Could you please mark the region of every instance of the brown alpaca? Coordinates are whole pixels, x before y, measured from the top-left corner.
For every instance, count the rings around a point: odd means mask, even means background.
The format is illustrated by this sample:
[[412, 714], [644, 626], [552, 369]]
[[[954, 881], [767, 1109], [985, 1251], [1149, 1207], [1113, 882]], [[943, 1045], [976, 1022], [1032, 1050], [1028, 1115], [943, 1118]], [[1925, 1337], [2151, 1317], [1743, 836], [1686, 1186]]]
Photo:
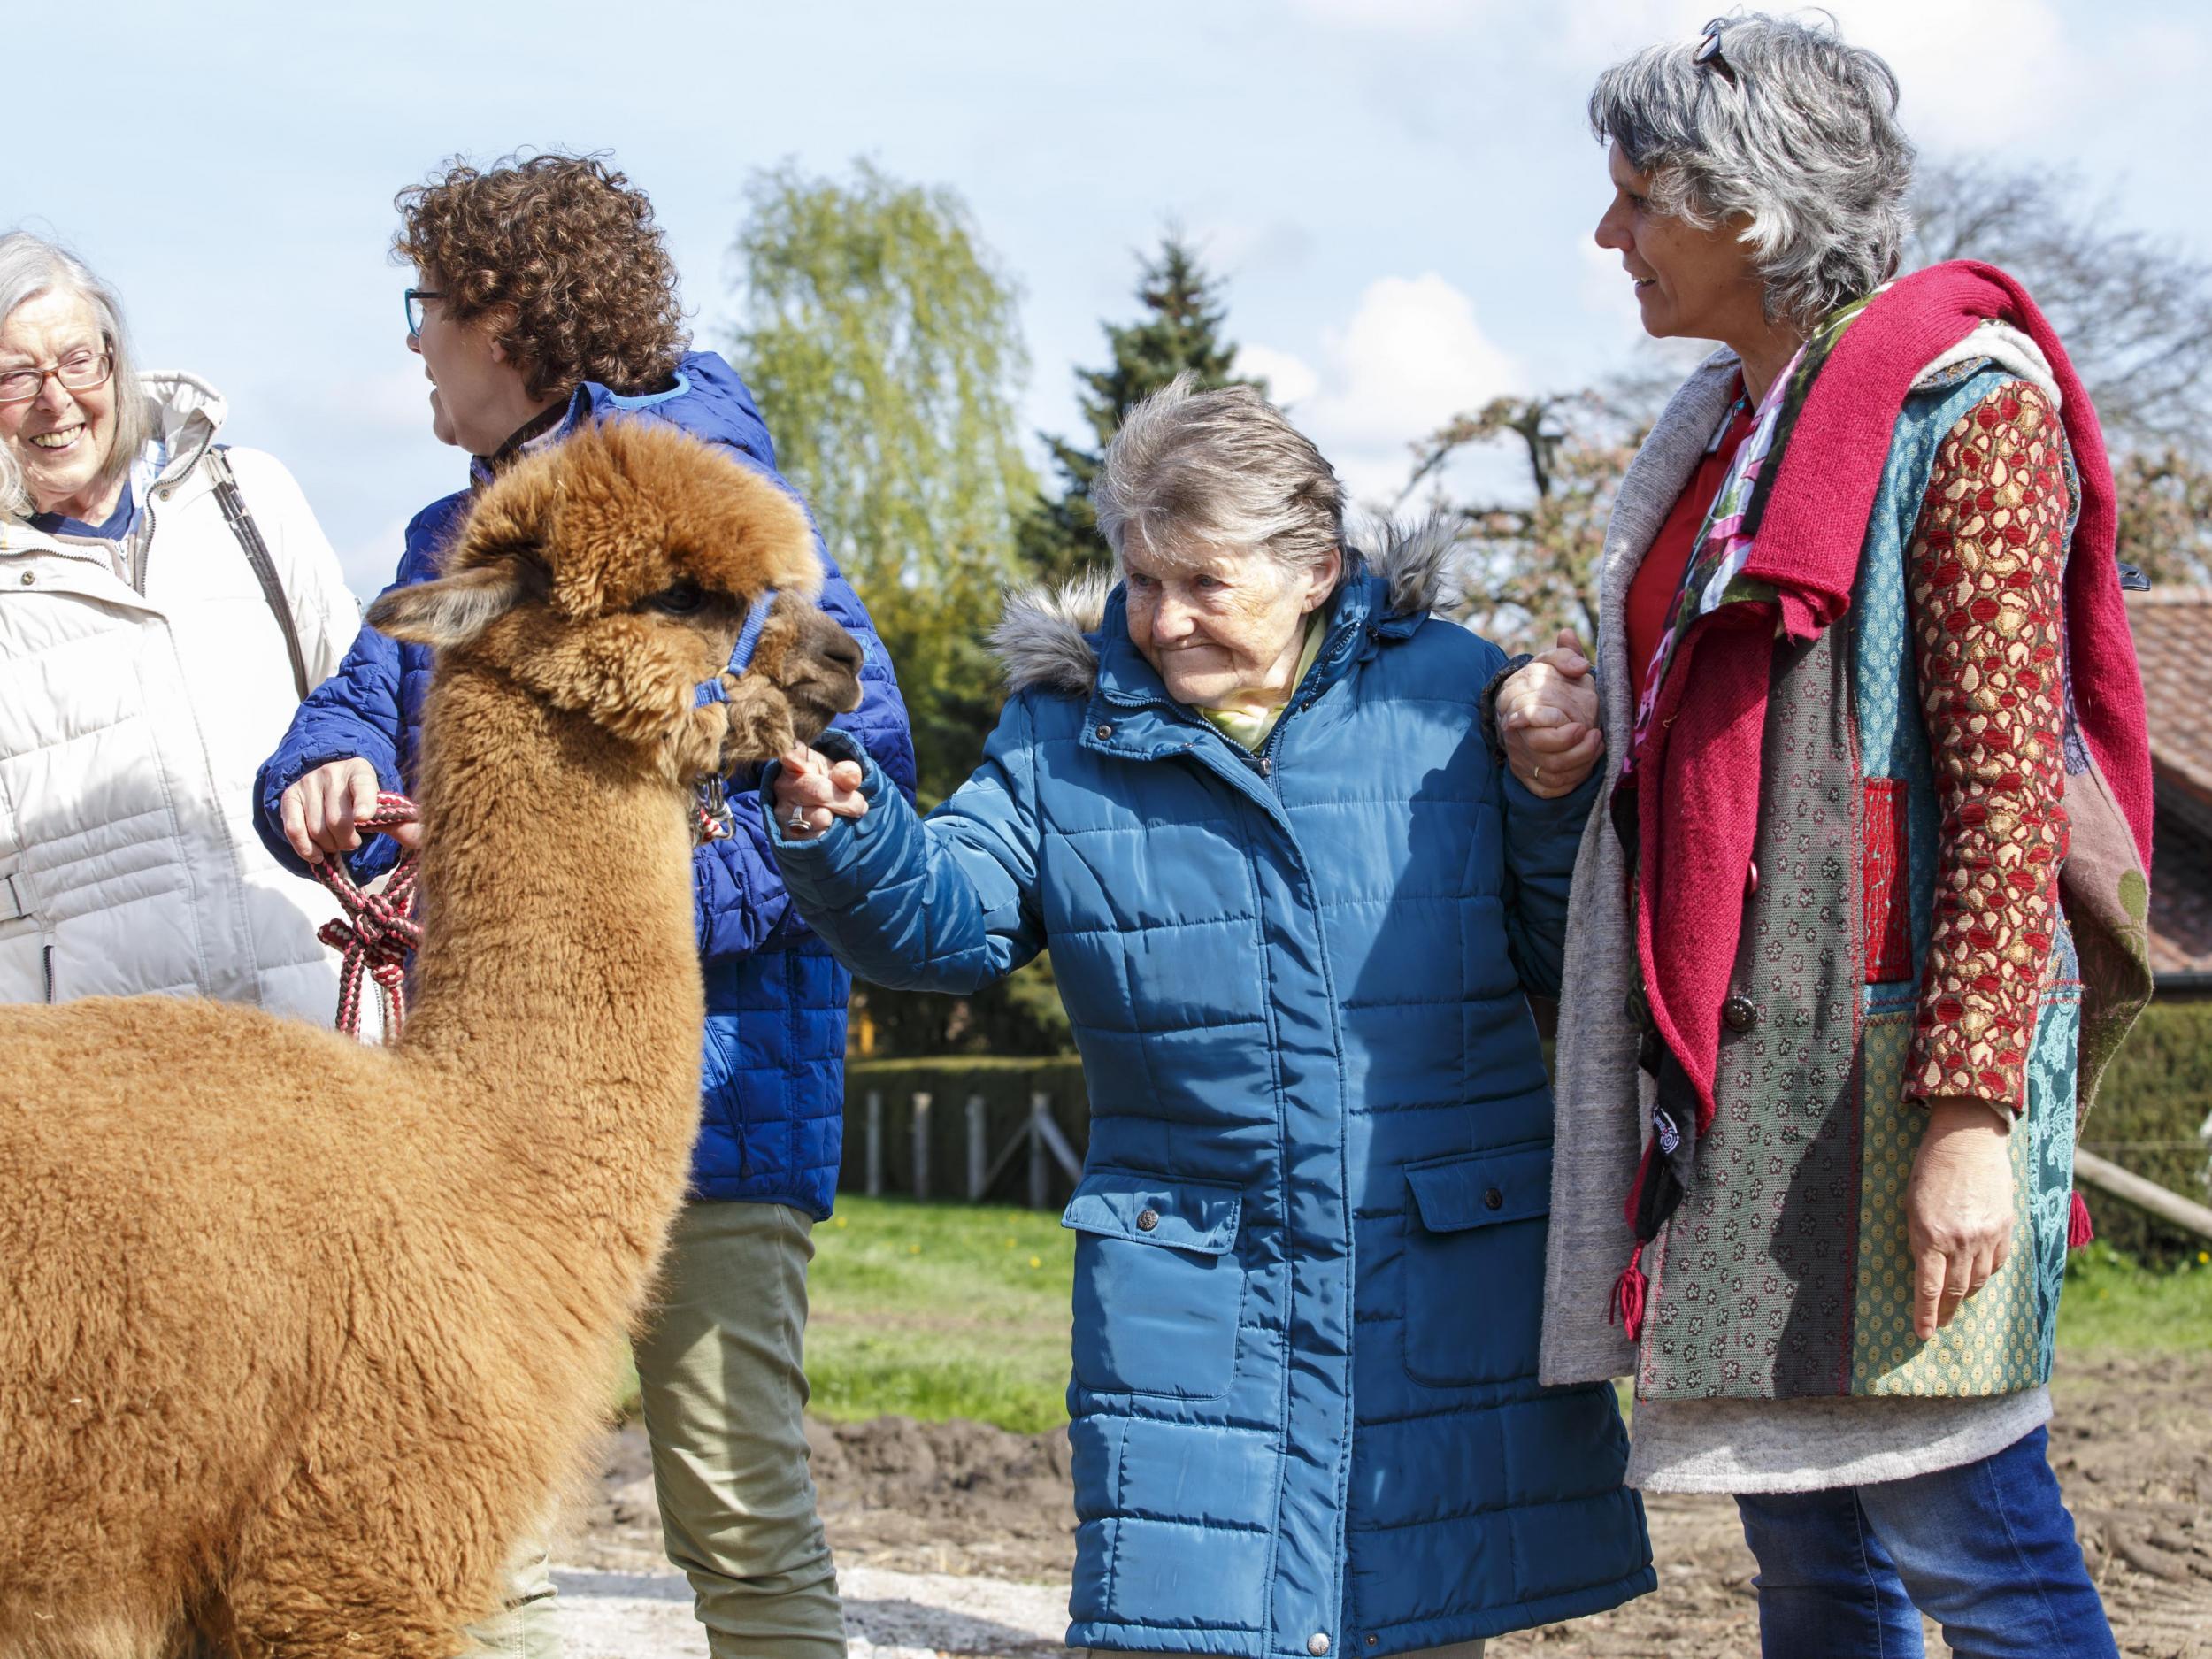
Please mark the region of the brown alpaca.
[[[708, 772], [806, 738], [858, 700], [858, 648], [809, 601], [821, 577], [803, 511], [773, 484], [666, 427], [614, 424], [518, 465], [485, 493], [442, 578], [384, 596], [369, 616], [386, 633], [442, 648], [426, 713], [420, 779], [425, 936], [403, 1041], [382, 1050], [239, 1006], [150, 996], [0, 1010], [0, 1659], [166, 1659], [180, 1654], [441, 1659], [465, 1649], [459, 1628], [495, 1609], [503, 1557], [576, 1479], [603, 1420], [617, 1337], [638, 1310], [684, 1185], [697, 1110], [703, 1000], [695, 947], [686, 786]], [[750, 599], [782, 591], [733, 701], [695, 707], [695, 689], [726, 663]]]

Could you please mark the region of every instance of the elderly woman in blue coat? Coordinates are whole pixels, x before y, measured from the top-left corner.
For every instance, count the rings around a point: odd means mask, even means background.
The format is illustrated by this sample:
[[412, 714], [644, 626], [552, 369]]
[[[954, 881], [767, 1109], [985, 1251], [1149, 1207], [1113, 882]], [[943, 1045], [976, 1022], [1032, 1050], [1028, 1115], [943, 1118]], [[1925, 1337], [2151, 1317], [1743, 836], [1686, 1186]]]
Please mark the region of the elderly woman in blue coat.
[[966, 994], [1048, 949], [1085, 1066], [1093, 1122], [1085, 1172], [1064, 1217], [1078, 1235], [1070, 1403], [1079, 1532], [1069, 1642], [1106, 1650], [1279, 1656], [1479, 1651], [1485, 1636], [1609, 1608], [1654, 1586], [1640, 1507], [1623, 1484], [1625, 1436], [1609, 1387], [1543, 1388], [1535, 1378], [1551, 1157], [1551, 1102], [1525, 991], [1556, 994], [1568, 878], [1594, 787], [1581, 776], [1544, 780], [1548, 800], [1511, 778], [1486, 741], [1482, 705], [1505, 659], [1495, 645], [1428, 615], [1448, 534], [1411, 536], [1364, 557], [1346, 549], [1341, 486], [1316, 449], [1249, 388], [1197, 393], [1181, 381], [1133, 410], [1109, 449], [1095, 499], [1120, 581], [1015, 603], [996, 637], [1015, 688], [979, 772], [925, 821], [858, 746], [833, 733], [770, 771], [762, 797], [790, 896], [839, 959], [876, 983]]

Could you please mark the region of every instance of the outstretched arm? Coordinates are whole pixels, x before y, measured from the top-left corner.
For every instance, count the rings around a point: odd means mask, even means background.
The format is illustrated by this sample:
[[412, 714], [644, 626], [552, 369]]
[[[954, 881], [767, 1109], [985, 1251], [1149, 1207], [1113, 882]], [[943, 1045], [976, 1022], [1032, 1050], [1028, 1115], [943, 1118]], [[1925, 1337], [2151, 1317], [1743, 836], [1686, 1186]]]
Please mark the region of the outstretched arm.
[[[895, 987], [967, 994], [1025, 964], [1045, 945], [1044, 928], [1036, 907], [1040, 836], [1035, 795], [1033, 734], [1028, 701], [1018, 697], [1006, 711], [977, 772], [925, 822], [851, 739], [832, 729], [820, 739], [803, 772], [775, 762], [763, 778], [764, 821], [794, 905], [847, 967], [861, 978]], [[794, 812], [803, 813], [803, 828], [795, 827]]]

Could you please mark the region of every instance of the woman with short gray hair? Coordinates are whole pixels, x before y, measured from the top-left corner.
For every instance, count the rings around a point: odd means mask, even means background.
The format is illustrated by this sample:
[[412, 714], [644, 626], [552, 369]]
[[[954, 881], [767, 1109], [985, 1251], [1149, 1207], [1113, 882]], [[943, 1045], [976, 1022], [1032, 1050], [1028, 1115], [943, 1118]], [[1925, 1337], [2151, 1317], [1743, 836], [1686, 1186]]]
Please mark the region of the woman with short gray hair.
[[[1621, 485], [1601, 568], [1602, 735], [1612, 763], [1576, 865], [1558, 1053], [1560, 1122], [1542, 1360], [1548, 1381], [1636, 1379], [1632, 1479], [1648, 1489], [1734, 1493], [1755, 1556], [1766, 1655], [1918, 1655], [1925, 1611], [1961, 1655], [2115, 1653], [2046, 1454], [2055, 1324], [2068, 1244], [2087, 1230], [2069, 1187], [2077, 1112], [2149, 989], [2139, 926], [2128, 910], [2148, 868], [2149, 772], [2142, 697], [2118, 587], [2111, 475], [2094, 414], [2057, 338], [2019, 285], [1985, 265], [1948, 264], [1895, 281], [1911, 163], [1889, 67], [1823, 23], [1746, 14], [1606, 71], [1589, 104], [1613, 190], [1595, 240], [1620, 255], [1649, 334], [1721, 342], [1670, 403]], [[1580, 675], [1537, 665], [1505, 686], [1497, 713], [1517, 772], [1598, 733], [1525, 720], [1526, 701]]]
[[1079, 1527], [1070, 1643], [1095, 1649], [1201, 1654], [1473, 1655], [1489, 1635], [1608, 1608], [1653, 1586], [1641, 1512], [1620, 1482], [1626, 1447], [1609, 1386], [1539, 1387], [1535, 1373], [1552, 1110], [1525, 992], [1555, 987], [1568, 868], [1594, 785], [1547, 801], [1508, 777], [1486, 744], [1479, 710], [1504, 658], [1494, 645], [1429, 615], [1450, 527], [1351, 549], [1340, 484], [1313, 446], [1251, 388], [1196, 391], [1184, 380], [1130, 411], [1094, 491], [1119, 580], [1015, 599], [996, 635], [1014, 689], [979, 771], [925, 821], [851, 742], [830, 733], [764, 780], [772, 841], [795, 905], [854, 972], [879, 983], [966, 995], [1048, 949], [1087, 1080], [1090, 1142], [1064, 1220], [1077, 1233], [1071, 1439]]
[[249, 816], [256, 766], [309, 688], [334, 668], [357, 625], [357, 609], [300, 488], [273, 457], [220, 446], [224, 400], [194, 376], [135, 372], [118, 297], [82, 263], [50, 242], [20, 231], [0, 235], [0, 1000], [33, 1001], [150, 992], [211, 995], [329, 1024], [335, 1013], [336, 970], [316, 929], [336, 912], [329, 896], [291, 882], [254, 838]]

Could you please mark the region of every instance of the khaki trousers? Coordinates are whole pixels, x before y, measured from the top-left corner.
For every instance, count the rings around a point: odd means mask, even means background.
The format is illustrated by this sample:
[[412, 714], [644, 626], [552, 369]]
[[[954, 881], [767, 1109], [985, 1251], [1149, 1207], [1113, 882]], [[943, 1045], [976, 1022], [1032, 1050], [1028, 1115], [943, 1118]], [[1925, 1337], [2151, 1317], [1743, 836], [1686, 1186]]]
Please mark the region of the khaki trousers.
[[474, 1640], [473, 1659], [562, 1659], [556, 1592], [544, 1545], [535, 1541], [525, 1547], [509, 1570], [506, 1607], [494, 1617], [470, 1627], [466, 1633]]
[[[761, 1202], [688, 1204], [674, 1224], [657, 1304], [634, 1345], [667, 1552], [689, 1578], [712, 1659], [841, 1659], [846, 1650], [833, 1563], [816, 1510], [802, 1419], [809, 1392], [802, 1365], [811, 1223], [801, 1211]], [[469, 1631], [483, 1659], [561, 1659], [557, 1598], [542, 1543], [523, 1549], [510, 1573], [507, 1608]]]
[[812, 1223], [796, 1209], [757, 1202], [687, 1204], [675, 1224], [658, 1301], [634, 1346], [668, 1556], [689, 1578], [713, 1659], [841, 1659], [845, 1651], [842, 1616], [830, 1552], [817, 1511], [802, 1418], [809, 1391], [802, 1363]]

